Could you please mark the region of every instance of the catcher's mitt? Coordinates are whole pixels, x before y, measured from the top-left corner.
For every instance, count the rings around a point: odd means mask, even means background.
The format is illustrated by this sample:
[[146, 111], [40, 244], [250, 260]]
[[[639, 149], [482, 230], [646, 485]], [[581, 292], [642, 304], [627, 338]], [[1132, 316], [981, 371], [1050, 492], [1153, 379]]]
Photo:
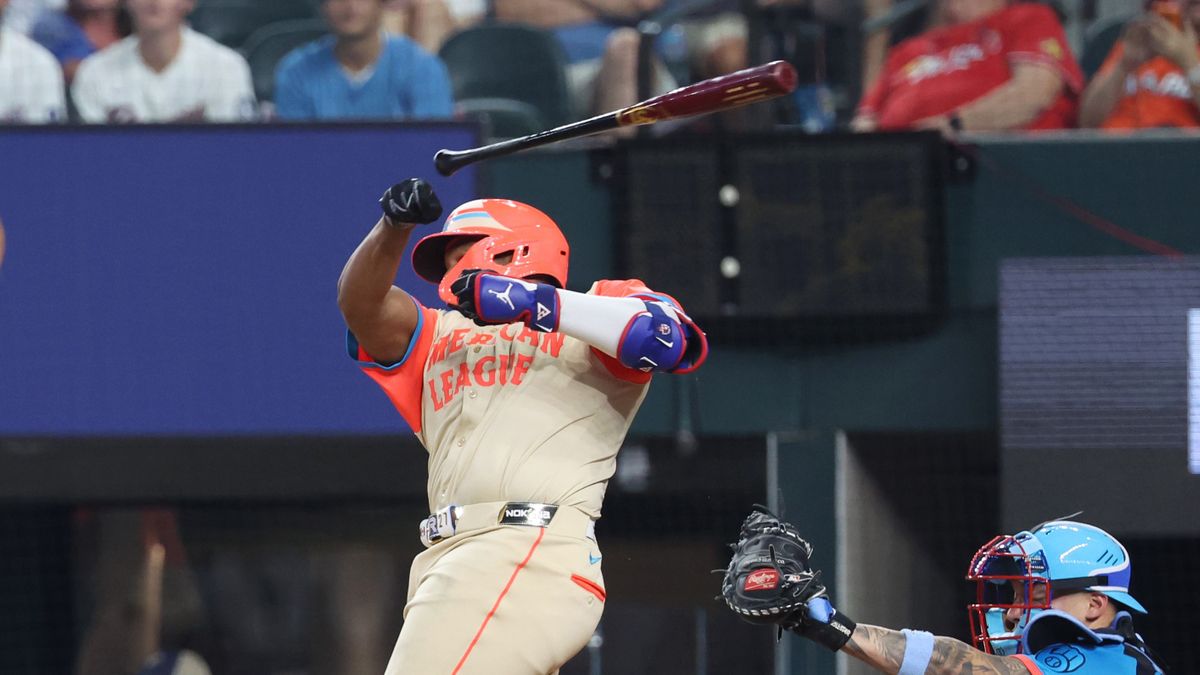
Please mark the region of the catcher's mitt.
[[742, 524], [738, 543], [733, 545], [733, 554], [722, 582], [722, 594], [729, 607], [745, 619], [754, 623], [775, 624], [789, 629], [798, 623], [808, 601], [825, 593], [825, 589], [819, 582], [819, 573], [808, 566], [813, 547], [789, 524], [781, 521], [763, 507], [757, 507]]

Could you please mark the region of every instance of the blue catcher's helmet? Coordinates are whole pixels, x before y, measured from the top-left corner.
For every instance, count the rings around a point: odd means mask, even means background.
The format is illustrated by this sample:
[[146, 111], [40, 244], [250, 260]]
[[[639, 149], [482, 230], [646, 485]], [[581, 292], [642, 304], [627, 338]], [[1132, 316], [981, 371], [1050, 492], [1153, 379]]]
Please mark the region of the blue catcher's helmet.
[[[1146, 613], [1145, 608], [1129, 594], [1131, 568], [1128, 553], [1120, 542], [1100, 528], [1080, 522], [1061, 520], [1042, 524], [1033, 530], [995, 538], [979, 550], [972, 559], [966, 579], [977, 582], [977, 602], [969, 606], [972, 635], [976, 646], [986, 652], [1004, 655], [1018, 652], [1020, 637], [1032, 616], [1049, 607], [1054, 597], [1081, 591], [1100, 592], [1131, 611]], [[1019, 619], [1006, 625], [1004, 617], [1013, 610], [1018, 610]], [[1045, 595], [1034, 600], [1034, 589], [1039, 583], [1046, 587]]]

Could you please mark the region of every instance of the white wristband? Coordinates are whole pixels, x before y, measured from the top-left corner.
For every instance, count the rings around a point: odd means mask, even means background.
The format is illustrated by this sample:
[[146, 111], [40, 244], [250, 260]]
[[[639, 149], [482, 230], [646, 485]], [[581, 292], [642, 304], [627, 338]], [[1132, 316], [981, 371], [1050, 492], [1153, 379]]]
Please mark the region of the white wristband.
[[905, 651], [898, 675], [923, 675], [931, 660], [934, 644], [934, 636], [929, 632], [905, 629], [901, 631], [906, 637]]

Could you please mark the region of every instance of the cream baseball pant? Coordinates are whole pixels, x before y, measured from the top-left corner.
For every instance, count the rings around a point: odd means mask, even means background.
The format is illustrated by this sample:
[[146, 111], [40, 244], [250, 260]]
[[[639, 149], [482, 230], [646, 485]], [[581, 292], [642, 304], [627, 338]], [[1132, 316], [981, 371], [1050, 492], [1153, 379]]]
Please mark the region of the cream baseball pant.
[[605, 599], [599, 552], [595, 540], [588, 538], [590, 521], [579, 510], [564, 506], [546, 527], [494, 525], [459, 533], [430, 547], [413, 560], [403, 625], [385, 675], [552, 675], [587, 644], [600, 619]]

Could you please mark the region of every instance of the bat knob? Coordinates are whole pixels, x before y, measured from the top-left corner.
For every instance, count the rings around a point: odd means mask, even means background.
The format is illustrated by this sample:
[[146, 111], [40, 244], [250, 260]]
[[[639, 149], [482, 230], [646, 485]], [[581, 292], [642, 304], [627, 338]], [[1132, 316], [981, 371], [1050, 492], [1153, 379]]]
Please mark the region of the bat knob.
[[435, 167], [439, 174], [443, 176], [450, 176], [458, 170], [459, 166], [455, 160], [456, 153], [446, 149], [441, 149], [435, 153], [434, 160]]

